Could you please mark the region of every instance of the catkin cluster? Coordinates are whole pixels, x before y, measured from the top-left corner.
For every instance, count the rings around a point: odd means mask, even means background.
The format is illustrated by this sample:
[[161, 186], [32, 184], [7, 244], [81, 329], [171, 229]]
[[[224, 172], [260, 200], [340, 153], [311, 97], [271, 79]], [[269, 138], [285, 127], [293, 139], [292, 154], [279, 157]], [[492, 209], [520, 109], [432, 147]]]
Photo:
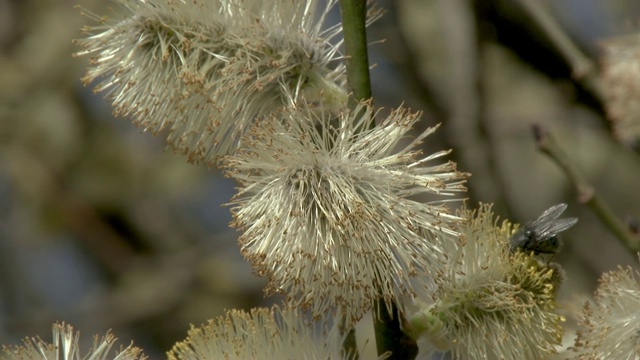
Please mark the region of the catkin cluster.
[[[405, 310], [397, 316], [412, 315], [404, 330], [420, 342], [422, 356], [431, 357], [437, 352], [449, 352], [452, 359], [541, 359], [553, 354], [562, 336], [562, 317], [554, 313], [560, 270], [530, 254], [510, 251], [511, 224], [497, 226], [489, 205], [473, 211], [452, 212], [447, 204], [464, 191], [467, 174], [458, 171], [454, 162], [442, 160], [450, 151], [422, 154], [421, 145], [436, 130], [435, 126], [416, 135], [411, 132], [421, 115], [400, 107], [383, 116], [370, 99], [348, 109], [344, 59], [341, 53], [341, 25], [330, 25], [329, 15], [337, 0], [115, 0], [120, 10], [112, 19], [84, 11], [96, 23], [84, 29], [85, 37], [76, 41], [83, 49], [77, 55], [90, 57], [84, 81], [111, 100], [116, 114], [129, 117], [144, 130], [165, 136], [169, 145], [195, 163], [218, 167], [238, 183], [238, 192], [229, 204], [234, 217], [231, 225], [240, 230], [239, 249], [258, 274], [268, 279], [267, 294], [284, 294], [285, 305], [245, 312], [233, 311], [189, 332], [189, 337], [169, 351], [168, 359], [352, 359], [358, 350], [343, 346], [347, 331], [381, 300], [391, 314], [396, 307]], [[53, 346], [40, 341], [25, 341], [25, 347], [5, 351], [9, 359], [23, 359], [68, 348], [74, 360], [78, 356], [77, 337], [70, 328], [55, 325]], [[104, 358], [114, 340], [110, 336], [96, 343], [90, 358]], [[141, 353], [131, 346], [115, 356], [119, 359], [143, 359]], [[418, 298], [418, 310], [411, 311], [404, 307], [406, 297]], [[322, 321], [320, 327], [303, 318], [303, 310]], [[373, 7], [368, 14], [369, 24], [381, 15]]]
[[[110, 19], [86, 13], [99, 24], [85, 28], [86, 37], [76, 41], [85, 49], [77, 54], [91, 57], [85, 80], [88, 84], [99, 78], [96, 90], [106, 92], [117, 114], [130, 116], [137, 125], [154, 133], [166, 132], [167, 142], [193, 162], [222, 167], [226, 175], [238, 181], [239, 191], [232, 201], [233, 226], [241, 230], [240, 249], [257, 273], [268, 278], [267, 293], [283, 293], [288, 305], [310, 310], [315, 318], [337, 313], [352, 325], [381, 298], [390, 309], [402, 296], [414, 294], [413, 284], [425, 276], [442, 255], [438, 233], [455, 234], [451, 227], [462, 219], [452, 214], [442, 199], [463, 192], [466, 175], [457, 171], [454, 163], [441, 160], [446, 151], [424, 156], [418, 146], [436, 129], [429, 129], [411, 140], [410, 131], [421, 115], [401, 108], [382, 118], [369, 101], [348, 109], [343, 57], [340, 51], [341, 25], [329, 25], [328, 16], [336, 1], [170, 0], [118, 0], [123, 13]], [[380, 17], [380, 11], [370, 8], [368, 23]], [[430, 196], [434, 200], [427, 204], [416, 200], [416, 196]]]

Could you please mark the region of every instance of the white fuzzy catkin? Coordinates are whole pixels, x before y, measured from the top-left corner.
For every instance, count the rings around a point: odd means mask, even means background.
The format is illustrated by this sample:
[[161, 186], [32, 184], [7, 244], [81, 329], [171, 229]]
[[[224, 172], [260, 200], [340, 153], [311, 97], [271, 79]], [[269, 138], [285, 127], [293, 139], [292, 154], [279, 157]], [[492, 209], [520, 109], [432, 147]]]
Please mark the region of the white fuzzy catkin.
[[53, 343], [48, 343], [39, 338], [27, 338], [23, 340], [24, 345], [12, 348], [8, 347], [3, 347], [3, 353], [0, 353], [0, 358], [4, 360], [30, 360], [34, 359], [47, 360], [76, 360], [80, 359], [89, 360], [143, 360], [147, 358], [142, 354], [142, 350], [132, 345], [122, 348], [110, 354], [112, 348], [116, 340], [112, 334], [108, 333], [103, 338], [94, 337], [94, 342], [92, 348], [85, 354], [81, 354], [78, 343], [79, 339], [79, 333], [74, 331], [72, 327], [63, 323], [55, 323], [53, 326]]
[[433, 285], [418, 297], [422, 310], [413, 315], [411, 321], [413, 334], [419, 337], [420, 359], [434, 359], [434, 352], [448, 353], [451, 360], [481, 359], [493, 360], [510, 359], [546, 359], [556, 352], [555, 346], [559, 345], [563, 333], [561, 325], [563, 318], [554, 311], [556, 290], [558, 283], [557, 268], [540, 261], [532, 255], [521, 252], [511, 254], [509, 250], [509, 239], [513, 233], [513, 227], [506, 221], [499, 227], [489, 205], [482, 205], [476, 212], [466, 210], [460, 215], [470, 220], [456, 229], [462, 236], [443, 243], [443, 248], [447, 255], [447, 260], [439, 273], [433, 274]]
[[[353, 111], [344, 113], [334, 121], [317, 118], [313, 112], [296, 109], [253, 130], [250, 139], [238, 153], [224, 160], [227, 175], [240, 183], [239, 192], [232, 201], [235, 226], [245, 232], [240, 236], [241, 251], [258, 273], [269, 278], [268, 292], [285, 293], [292, 304], [310, 308], [314, 316], [321, 316], [336, 308], [350, 321], [358, 320], [379, 297], [390, 305], [403, 295], [412, 293], [411, 282], [415, 275], [423, 276], [441, 252], [435, 234], [451, 232], [451, 223], [461, 219], [450, 214], [443, 199], [464, 191], [465, 174], [456, 171], [454, 163], [440, 161], [449, 152], [443, 151], [422, 157], [418, 144], [436, 129], [432, 128], [403, 144], [420, 114], [403, 109], [394, 110], [375, 127], [369, 128], [369, 124], [376, 115], [369, 103], [362, 103]], [[413, 196], [430, 195], [435, 199], [428, 203], [416, 201]]]
[[[327, 15], [337, 0], [277, 0], [269, 1], [235, 0], [116, 0], [123, 13], [113, 19], [99, 16], [85, 10], [87, 16], [97, 21], [98, 25], [85, 27], [86, 37], [75, 42], [86, 49], [75, 55], [90, 55], [90, 65], [84, 78], [86, 85], [100, 78], [96, 91], [106, 91], [114, 106], [116, 114], [131, 116], [135, 124], [153, 133], [167, 130], [168, 143], [180, 152], [187, 155], [192, 162], [215, 165], [219, 157], [232, 152], [238, 147], [240, 138], [252, 122], [286, 105], [294, 105], [303, 99], [309, 105], [329, 110], [342, 108], [346, 103], [344, 65], [335, 61], [342, 57], [338, 50], [341, 27], [337, 25], [327, 27]], [[380, 14], [374, 11], [369, 18], [372, 22]]]
[[626, 144], [636, 146], [640, 145], [640, 33], [635, 33], [630, 35], [615, 37], [602, 42], [601, 47], [603, 51], [601, 60], [602, 66], [602, 87], [605, 98], [605, 107], [609, 118], [612, 122], [615, 135], [618, 139]]
[[337, 326], [327, 326], [310, 323], [304, 319], [297, 310], [274, 308], [253, 308], [249, 312], [232, 310], [200, 327], [192, 327], [186, 340], [176, 344], [168, 354], [168, 360], [212, 360], [217, 359], [240, 360], [251, 359], [262, 360], [281, 359], [285, 360], [304, 359], [351, 359], [350, 354], [343, 354], [343, 345], [344, 337]]
[[582, 360], [612, 359], [627, 360], [640, 360], [640, 285], [638, 281], [638, 272], [628, 267], [620, 267], [616, 270], [606, 273], [601, 277], [599, 286], [595, 293], [594, 300], [586, 303], [581, 314], [580, 328], [574, 349], [577, 353], [576, 358]]

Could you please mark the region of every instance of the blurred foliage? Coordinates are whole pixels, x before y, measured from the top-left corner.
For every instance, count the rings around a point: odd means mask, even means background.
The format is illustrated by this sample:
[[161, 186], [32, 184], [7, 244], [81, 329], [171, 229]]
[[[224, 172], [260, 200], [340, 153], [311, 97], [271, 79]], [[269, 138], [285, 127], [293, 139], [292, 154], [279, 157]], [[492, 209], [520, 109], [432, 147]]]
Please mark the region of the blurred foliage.
[[[80, 83], [86, 59], [72, 58], [72, 39], [81, 36], [79, 30], [87, 21], [74, 6], [77, 0], [0, 0], [0, 299], [0, 344], [16, 343], [27, 334], [47, 338], [54, 320], [67, 321], [86, 334], [102, 333], [110, 327], [126, 343], [131, 339], [149, 355], [160, 354], [185, 337], [189, 322], [199, 324], [229, 308], [247, 308], [265, 301], [262, 297], [263, 280], [255, 278], [237, 250], [235, 232], [228, 229], [228, 209], [220, 206], [233, 195], [233, 185], [214, 170], [188, 165], [184, 158], [164, 151], [162, 141], [133, 127], [126, 119], [112, 119], [110, 106]], [[570, 204], [566, 215], [580, 217], [579, 224], [564, 234], [565, 248], [557, 259], [566, 269], [568, 280], [562, 291], [568, 316], [582, 304], [581, 298], [591, 295], [600, 272], [636, 262], [590, 212], [579, 204], [560, 170], [536, 150], [530, 129], [532, 123], [542, 124], [553, 131], [569, 155], [620, 217], [636, 219], [640, 212], [640, 162], [637, 154], [614, 140], [598, 96], [574, 79], [570, 65], [516, 0], [405, 0], [380, 2], [387, 14], [369, 30], [370, 41], [387, 40], [372, 46], [374, 96], [378, 105], [397, 106], [402, 102], [425, 113], [425, 123], [445, 123], [438, 142], [426, 144], [431, 150], [451, 147], [461, 170], [471, 172], [469, 201], [495, 202], [498, 213], [519, 223], [529, 220], [551, 205], [564, 201]], [[587, 55], [597, 60], [597, 40], [621, 29], [610, 24], [636, 23], [640, 12], [635, 1], [608, 1], [605, 12], [590, 13], [586, 2], [579, 13], [570, 0], [563, 0], [550, 8]], [[81, 0], [82, 6], [100, 14], [108, 12], [109, 1]]]

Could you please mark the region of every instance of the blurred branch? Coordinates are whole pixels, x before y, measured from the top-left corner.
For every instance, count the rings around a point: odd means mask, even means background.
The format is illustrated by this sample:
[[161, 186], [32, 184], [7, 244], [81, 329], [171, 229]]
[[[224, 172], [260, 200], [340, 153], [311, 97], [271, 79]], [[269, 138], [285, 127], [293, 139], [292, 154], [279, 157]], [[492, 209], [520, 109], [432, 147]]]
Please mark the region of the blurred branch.
[[584, 54], [567, 34], [549, 12], [544, 7], [543, 3], [539, 0], [519, 0], [524, 9], [546, 34], [552, 43], [571, 66], [573, 78], [594, 94], [601, 103], [605, 102], [602, 86], [597, 68], [592, 60]]
[[559, 166], [576, 189], [578, 200], [582, 203], [586, 204], [598, 217], [602, 222], [622, 243], [634, 256], [640, 249], [640, 237], [634, 236], [628, 226], [614, 214], [610, 207], [602, 200], [593, 187], [579, 170], [569, 159], [565, 152], [560, 148], [555, 139], [546, 129], [539, 125], [532, 125], [533, 135], [539, 150], [545, 154]]
[[503, 190], [505, 187], [497, 169], [493, 156], [493, 145], [486, 127], [483, 108], [482, 79], [480, 74], [482, 57], [480, 50], [476, 16], [472, 3], [465, 0], [440, 0], [436, 3], [443, 19], [441, 23], [447, 27], [442, 31], [446, 36], [446, 43], [449, 52], [448, 57], [451, 66], [450, 93], [445, 126], [451, 147], [457, 152], [463, 169], [472, 173], [474, 179], [469, 184], [469, 195], [472, 204], [478, 201], [494, 203], [494, 211], [510, 218]]
[[[399, 24], [402, 20], [399, 11], [400, 4], [395, 1], [389, 1], [387, 15], [380, 21], [391, 21], [385, 28], [385, 34], [389, 40], [384, 43], [391, 46], [389, 53], [394, 55], [388, 57], [393, 60], [394, 65], [403, 76], [403, 82], [406, 83], [412, 94], [418, 97], [419, 101], [428, 107], [430, 112], [438, 119], [444, 119], [447, 115], [447, 107], [441, 99], [439, 99], [434, 90], [429, 84], [422, 80], [420, 66], [420, 58], [415, 50], [408, 42], [406, 36]], [[390, 17], [392, 21], [388, 20]]]
[[[40, 169], [41, 182], [40, 195], [43, 201], [63, 223], [65, 228], [75, 235], [73, 239], [89, 251], [110, 275], [117, 275], [125, 271], [135, 256], [132, 249], [127, 245], [127, 241], [111, 226], [104, 219], [93, 206], [76, 195], [72, 189], [67, 189], [64, 184], [67, 179], [62, 171], [51, 166], [43, 159], [36, 155], [25, 152], [22, 159], [22, 163], [29, 163]], [[17, 183], [24, 180], [25, 174], [17, 170], [12, 170], [13, 181]]]
[[[480, 50], [477, 16], [472, 5], [466, 1], [452, 0], [439, 0], [430, 7], [442, 18], [439, 32], [446, 37], [443, 41], [450, 70], [447, 77], [450, 96], [444, 96], [444, 92], [437, 90], [437, 84], [424, 76], [421, 67], [424, 60], [414, 44], [409, 41], [406, 31], [398, 23], [404, 20], [400, 10], [404, 6], [402, 2], [388, 1], [389, 16], [393, 21], [385, 26], [385, 34], [390, 40], [385, 43], [391, 47], [387, 50], [396, 67], [403, 75], [403, 80], [409, 87], [410, 92], [425, 106], [437, 122], [443, 123], [446, 136], [441, 136], [442, 146], [453, 148], [451, 159], [457, 163], [460, 170], [470, 172], [473, 176], [468, 185], [467, 197], [470, 204], [480, 201], [494, 203], [494, 210], [506, 218], [510, 218], [510, 211], [504, 190], [506, 187], [496, 165], [494, 145], [489, 132], [484, 109], [484, 98], [481, 71], [482, 54]], [[435, 53], [427, 56], [443, 56]]]
[[96, 211], [93, 207], [71, 193], [58, 189], [55, 195], [54, 203], [70, 231], [77, 235], [76, 239], [85, 246], [91, 249], [90, 251], [110, 273], [114, 275], [119, 274], [126, 270], [134, 256], [133, 252], [126, 244], [126, 240], [119, 234], [108, 224], [104, 220]]

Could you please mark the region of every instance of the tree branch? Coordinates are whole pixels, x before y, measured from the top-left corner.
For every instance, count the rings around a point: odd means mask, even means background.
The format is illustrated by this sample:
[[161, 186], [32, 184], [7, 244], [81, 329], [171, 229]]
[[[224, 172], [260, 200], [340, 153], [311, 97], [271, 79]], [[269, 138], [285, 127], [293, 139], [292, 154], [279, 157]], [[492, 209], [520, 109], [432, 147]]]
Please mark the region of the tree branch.
[[640, 237], [634, 235], [626, 224], [616, 216], [608, 205], [600, 197], [596, 192], [593, 186], [589, 183], [585, 177], [569, 159], [565, 152], [560, 147], [553, 136], [545, 129], [539, 125], [533, 125], [532, 130], [538, 149], [546, 155], [558, 165], [564, 172], [569, 180], [575, 188], [578, 200], [588, 206], [598, 217], [601, 221], [621, 242], [634, 256], [640, 249]]

